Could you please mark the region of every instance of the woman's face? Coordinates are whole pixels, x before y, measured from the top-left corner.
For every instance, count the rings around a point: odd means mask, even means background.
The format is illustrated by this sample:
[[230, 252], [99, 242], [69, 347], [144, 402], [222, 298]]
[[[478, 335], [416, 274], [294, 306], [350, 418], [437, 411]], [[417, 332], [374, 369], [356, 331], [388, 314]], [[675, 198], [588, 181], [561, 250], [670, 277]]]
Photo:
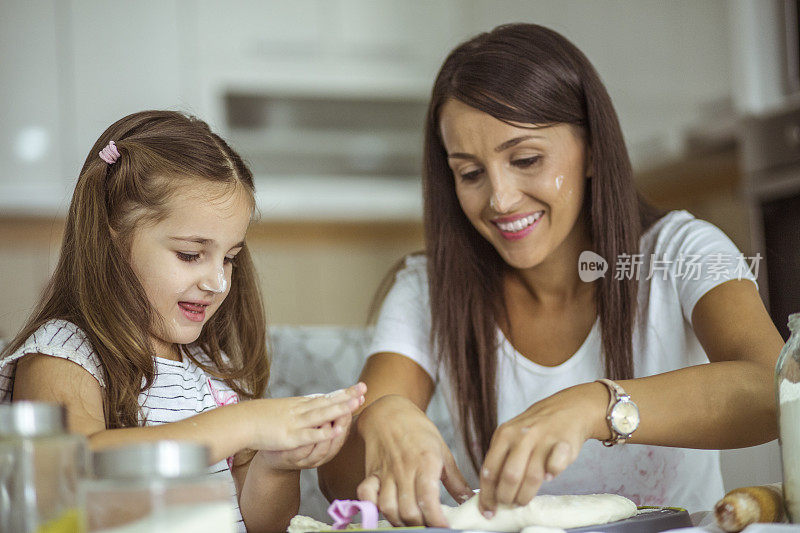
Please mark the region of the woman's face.
[[508, 265], [518, 269], [532, 268], [543, 262], [567, 240], [581, 238], [577, 222], [583, 203], [586, 179], [586, 150], [581, 131], [573, 125], [559, 124], [540, 127], [515, 127], [452, 98], [442, 106], [440, 117], [440, 131], [454, 179], [456, 193], [463, 211], [472, 224], [495, 248]]
[[210, 182], [197, 184], [197, 180], [187, 180], [169, 200], [167, 217], [157, 223], [143, 225], [135, 230], [130, 250], [131, 265], [146, 293], [150, 304], [160, 317], [160, 324], [154, 324], [151, 338], [158, 356], [164, 357], [174, 353], [173, 344], [189, 344], [198, 338], [204, 326], [216, 311], [229, 293], [236, 255], [241, 251], [252, 212], [252, 200], [244, 187]]

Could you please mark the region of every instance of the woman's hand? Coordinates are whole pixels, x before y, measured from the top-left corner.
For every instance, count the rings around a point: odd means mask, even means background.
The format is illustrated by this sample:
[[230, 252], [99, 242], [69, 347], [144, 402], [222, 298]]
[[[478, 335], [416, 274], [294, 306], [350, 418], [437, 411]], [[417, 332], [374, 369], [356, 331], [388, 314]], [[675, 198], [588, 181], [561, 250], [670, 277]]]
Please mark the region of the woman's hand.
[[357, 488], [358, 498], [374, 502], [387, 519], [395, 526], [416, 526], [423, 525], [448, 527], [441, 509], [439, 487], [440, 481], [457, 501], [462, 502], [473, 494], [458, 468], [451, 453], [436, 427], [416, 405], [406, 398], [398, 395], [388, 395], [380, 398], [369, 405], [359, 416], [356, 423], [357, 430], [365, 442], [365, 478]]
[[352, 415], [348, 414], [335, 420], [332, 424], [334, 436], [330, 439], [314, 444], [310, 444], [289, 450], [281, 451], [272, 451], [262, 450], [258, 452], [269, 467], [274, 470], [294, 470], [316, 468], [330, 461], [340, 450], [345, 440], [352, 421]]
[[[292, 452], [275, 461], [285, 464], [292, 460], [303, 462], [315, 461], [323, 457], [329, 457], [329, 451], [335, 443], [337, 450], [342, 443], [353, 412], [363, 404], [366, 385], [359, 383], [348, 388], [325, 395], [253, 400], [236, 405], [239, 415], [243, 417], [242, 426], [252, 429], [246, 444], [248, 448], [273, 452]], [[310, 446], [304, 458], [305, 449]]]
[[521, 414], [498, 427], [493, 436], [480, 473], [480, 488], [479, 506], [485, 517], [490, 518], [496, 510], [498, 504], [511, 505], [525, 505], [536, 495], [543, 481], [549, 481], [559, 474], [576, 459], [584, 442], [590, 438], [605, 438], [610, 436], [605, 420], [605, 414], [608, 403], [608, 390], [602, 383], [587, 383], [566, 389], [536, 403]]

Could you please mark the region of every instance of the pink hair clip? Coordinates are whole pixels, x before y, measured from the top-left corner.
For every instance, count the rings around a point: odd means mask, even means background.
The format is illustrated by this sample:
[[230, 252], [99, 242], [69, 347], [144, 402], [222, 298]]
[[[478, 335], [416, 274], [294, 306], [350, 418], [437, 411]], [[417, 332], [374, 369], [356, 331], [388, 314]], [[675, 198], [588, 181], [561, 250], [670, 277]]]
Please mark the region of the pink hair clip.
[[108, 164], [110, 165], [115, 163], [121, 155], [112, 139], [107, 146], [102, 149], [99, 153], [99, 157]]

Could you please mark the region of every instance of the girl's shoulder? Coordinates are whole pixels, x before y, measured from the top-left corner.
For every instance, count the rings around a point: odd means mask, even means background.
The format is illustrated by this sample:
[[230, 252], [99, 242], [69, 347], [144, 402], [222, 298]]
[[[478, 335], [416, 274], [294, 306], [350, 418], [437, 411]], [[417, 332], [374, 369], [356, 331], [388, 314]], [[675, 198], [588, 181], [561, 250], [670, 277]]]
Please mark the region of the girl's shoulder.
[[44, 323], [27, 338], [17, 350], [0, 360], [0, 397], [10, 393], [17, 359], [18, 360], [26, 355], [37, 353], [66, 359], [79, 365], [87, 371], [104, 387], [104, 382], [102, 365], [85, 332], [74, 323], [61, 319], [51, 319]]

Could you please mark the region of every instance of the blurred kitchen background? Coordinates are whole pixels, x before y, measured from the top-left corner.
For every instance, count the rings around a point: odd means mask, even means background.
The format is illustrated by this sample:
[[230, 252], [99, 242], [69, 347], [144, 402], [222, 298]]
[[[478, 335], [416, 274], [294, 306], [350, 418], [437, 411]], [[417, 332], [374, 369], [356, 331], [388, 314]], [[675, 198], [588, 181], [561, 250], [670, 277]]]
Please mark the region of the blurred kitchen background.
[[89, 0], [0, 0], [0, 338], [12, 336], [24, 321], [56, 261], [64, 217], [77, 174], [91, 144], [110, 123], [128, 113], [149, 108], [183, 109], [208, 121], [246, 157], [256, 175], [261, 219], [247, 236], [261, 275], [271, 324], [362, 325], [372, 297], [386, 271], [406, 253], [422, 248], [420, 173], [423, 116], [432, 80], [445, 54], [461, 40], [505, 22], [524, 21], [545, 24], [573, 40], [595, 64], [615, 101], [642, 192], [662, 208], [683, 208], [720, 226], [748, 256], [760, 251], [769, 261], [770, 286], [761, 263], [762, 290], [782, 327], [789, 310], [800, 311], [797, 281], [800, 249], [800, 120], [796, 111], [798, 53], [796, 0], [291, 0], [148, 0], [132, 2]]

